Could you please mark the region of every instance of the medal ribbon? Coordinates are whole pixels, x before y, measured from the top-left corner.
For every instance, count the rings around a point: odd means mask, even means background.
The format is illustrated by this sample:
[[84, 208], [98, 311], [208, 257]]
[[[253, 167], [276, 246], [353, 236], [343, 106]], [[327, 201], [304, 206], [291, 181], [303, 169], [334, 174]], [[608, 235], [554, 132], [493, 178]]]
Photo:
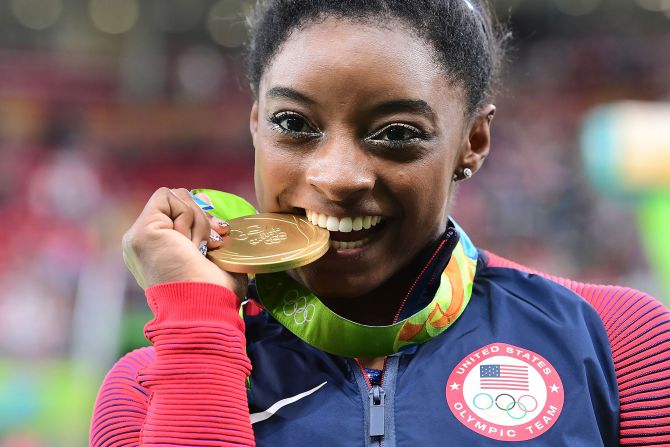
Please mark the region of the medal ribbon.
[[440, 284], [432, 300], [428, 305], [411, 316], [392, 325], [374, 326], [359, 324], [334, 313], [313, 293], [283, 272], [256, 275], [256, 286], [261, 304], [280, 323], [303, 341], [323, 351], [340, 356], [351, 357], [380, 357], [395, 353], [407, 346], [423, 343], [442, 333], [454, 323], [466, 308], [471, 296], [477, 260], [477, 251], [463, 230], [456, 225], [460, 238], [440, 279]]
[[[261, 304], [280, 323], [305, 342], [325, 352], [346, 357], [380, 357], [395, 353], [405, 347], [425, 342], [439, 335], [451, 326], [463, 312], [471, 297], [478, 252], [463, 230], [452, 221], [460, 236], [447, 265], [440, 277], [440, 284], [431, 302], [425, 307], [404, 320], [385, 326], [372, 326], [360, 324], [339, 316], [327, 307], [317, 296], [283, 272], [256, 275], [256, 286]], [[212, 202], [208, 204], [194, 197], [203, 210], [224, 220], [257, 213], [253, 206], [238, 196], [209, 189], [195, 189], [191, 194], [206, 193]]]

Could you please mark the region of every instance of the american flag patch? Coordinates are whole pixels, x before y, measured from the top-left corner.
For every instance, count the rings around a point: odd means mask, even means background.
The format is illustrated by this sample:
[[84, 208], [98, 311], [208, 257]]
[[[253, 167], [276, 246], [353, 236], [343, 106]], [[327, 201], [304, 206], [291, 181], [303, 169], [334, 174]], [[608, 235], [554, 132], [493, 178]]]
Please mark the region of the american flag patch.
[[528, 367], [525, 365], [521, 366], [517, 365], [490, 364], [488, 365], [480, 365], [480, 390], [491, 389], [516, 390], [529, 391], [528, 374]]

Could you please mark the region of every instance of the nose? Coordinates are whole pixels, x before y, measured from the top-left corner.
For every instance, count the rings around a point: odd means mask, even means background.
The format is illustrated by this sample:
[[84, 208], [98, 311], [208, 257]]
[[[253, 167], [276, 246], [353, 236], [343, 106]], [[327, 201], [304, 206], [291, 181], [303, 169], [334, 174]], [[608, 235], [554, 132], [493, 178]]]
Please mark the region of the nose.
[[333, 138], [332, 140], [318, 148], [312, 153], [306, 171], [307, 183], [329, 201], [341, 204], [346, 204], [359, 200], [372, 190], [375, 185], [375, 175], [370, 156], [354, 143], [345, 141], [341, 138]]

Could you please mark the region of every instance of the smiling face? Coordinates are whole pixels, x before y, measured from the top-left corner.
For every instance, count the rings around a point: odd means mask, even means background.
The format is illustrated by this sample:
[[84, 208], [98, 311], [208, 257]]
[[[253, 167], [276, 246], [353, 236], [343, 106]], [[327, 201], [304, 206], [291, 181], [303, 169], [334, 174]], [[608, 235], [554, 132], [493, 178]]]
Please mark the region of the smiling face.
[[331, 248], [323, 258], [296, 271], [297, 279], [318, 295], [333, 298], [349, 298], [363, 295], [377, 288], [399, 271], [446, 229], [454, 172], [466, 165], [475, 172], [488, 149], [488, 123], [483, 120], [469, 120], [465, 115], [465, 95], [462, 88], [448, 80], [428, 44], [399, 26], [386, 28], [330, 18], [318, 24], [293, 32], [263, 74], [251, 116], [251, 131], [256, 152], [255, 185], [260, 209], [265, 212], [305, 213], [311, 221], [331, 230]]

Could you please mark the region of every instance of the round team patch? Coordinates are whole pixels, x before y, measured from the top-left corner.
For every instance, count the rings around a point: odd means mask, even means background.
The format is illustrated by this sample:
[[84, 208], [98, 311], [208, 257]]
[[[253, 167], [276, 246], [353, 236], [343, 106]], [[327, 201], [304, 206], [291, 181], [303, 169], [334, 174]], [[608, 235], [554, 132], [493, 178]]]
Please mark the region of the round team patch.
[[502, 343], [494, 343], [474, 351], [462, 360], [450, 374], [446, 388], [446, 397], [449, 407], [456, 418], [469, 429], [489, 438], [501, 441], [523, 441], [532, 439], [542, 435], [554, 425], [561, 413], [564, 402], [563, 384], [554, 367], [543, 357], [529, 350]]

